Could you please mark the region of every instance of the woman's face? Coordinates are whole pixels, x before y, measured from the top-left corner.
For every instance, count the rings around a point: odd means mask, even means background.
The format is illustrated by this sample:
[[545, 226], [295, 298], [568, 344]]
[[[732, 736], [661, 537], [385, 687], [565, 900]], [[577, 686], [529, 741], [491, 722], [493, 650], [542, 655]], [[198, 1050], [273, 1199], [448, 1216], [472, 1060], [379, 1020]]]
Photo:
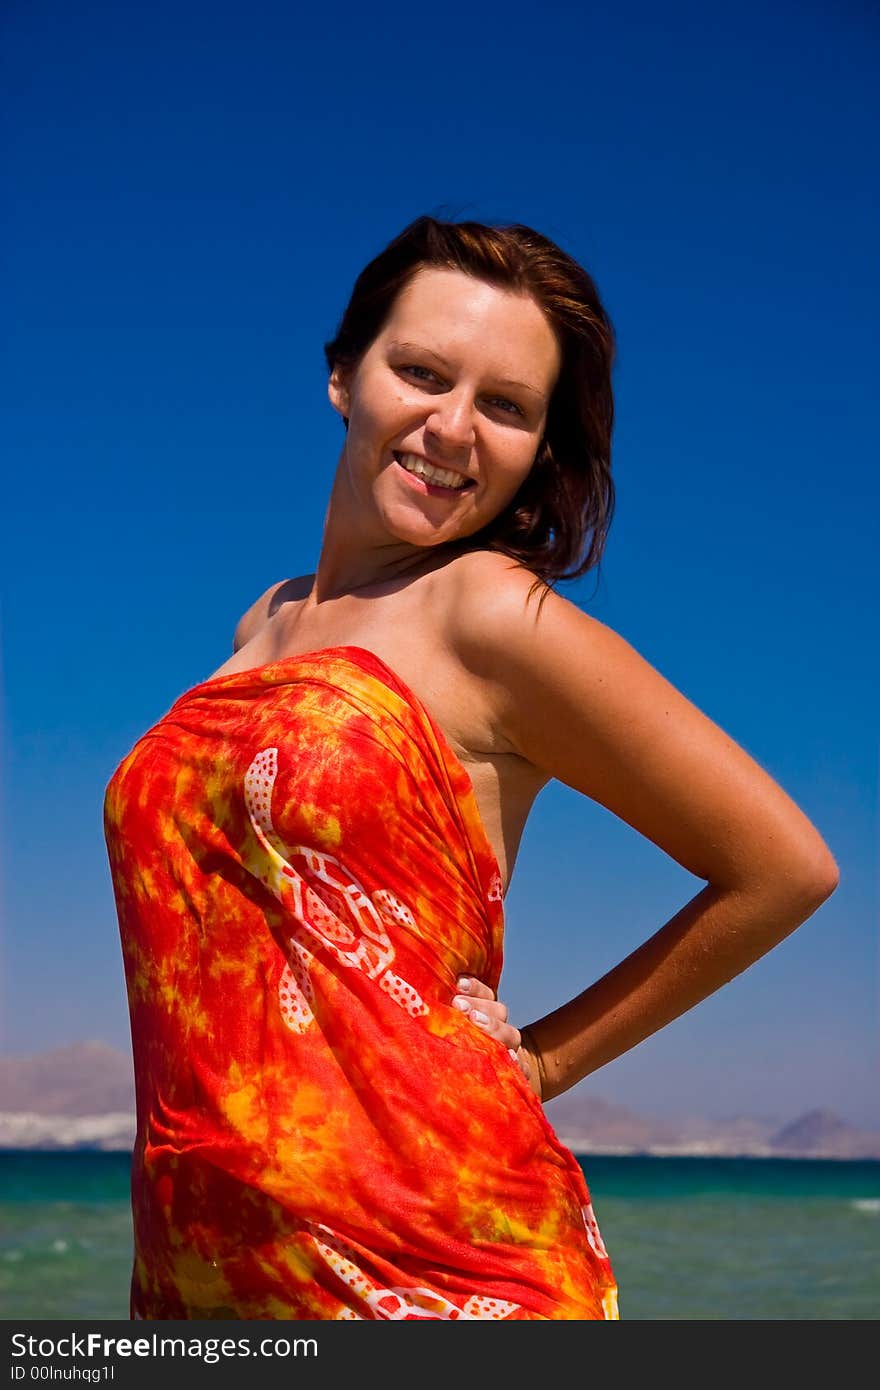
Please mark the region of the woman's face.
[[328, 393], [335, 408], [350, 421], [341, 463], [364, 533], [421, 546], [436, 545], [474, 534], [503, 511], [529, 473], [543, 436], [549, 403], [562, 361], [556, 336], [534, 299], [491, 285], [456, 270], [421, 268], [397, 297], [385, 325], [351, 374], [334, 368]]

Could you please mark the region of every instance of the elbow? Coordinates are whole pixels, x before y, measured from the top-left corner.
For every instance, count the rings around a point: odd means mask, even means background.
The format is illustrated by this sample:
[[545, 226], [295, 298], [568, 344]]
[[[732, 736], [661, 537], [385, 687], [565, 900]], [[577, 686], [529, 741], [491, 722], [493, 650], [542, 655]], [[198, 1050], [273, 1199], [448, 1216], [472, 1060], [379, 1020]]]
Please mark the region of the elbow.
[[816, 911], [832, 894], [838, 886], [840, 878], [839, 868], [832, 854], [823, 843], [804, 860], [792, 877], [798, 888], [798, 895], [809, 914]]
[[794, 832], [788, 836], [780, 835], [778, 843], [784, 888], [791, 896], [793, 907], [800, 908], [804, 919], [817, 910], [831, 895], [838, 885], [840, 877], [839, 868], [832, 853], [820, 832], [805, 818], [801, 818], [800, 825], [792, 828]]
[[822, 887], [822, 895], [821, 900], [825, 901], [836, 889], [840, 880], [840, 869], [829, 851], [824, 868], [824, 876], [821, 881]]
[[787, 854], [775, 856], [762, 864], [745, 891], [761, 899], [764, 911], [796, 923], [804, 922], [830, 897], [839, 883], [840, 873], [836, 862], [824, 842], [816, 844], [791, 846]]

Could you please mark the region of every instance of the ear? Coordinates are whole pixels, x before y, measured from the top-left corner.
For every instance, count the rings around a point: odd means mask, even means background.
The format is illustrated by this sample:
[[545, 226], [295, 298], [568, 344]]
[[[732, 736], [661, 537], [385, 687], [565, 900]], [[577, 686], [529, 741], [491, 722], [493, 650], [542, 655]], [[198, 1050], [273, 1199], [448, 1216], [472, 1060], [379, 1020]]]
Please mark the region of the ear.
[[328, 396], [332, 406], [345, 420], [350, 415], [350, 401], [349, 372], [342, 366], [335, 364], [331, 372], [328, 384]]

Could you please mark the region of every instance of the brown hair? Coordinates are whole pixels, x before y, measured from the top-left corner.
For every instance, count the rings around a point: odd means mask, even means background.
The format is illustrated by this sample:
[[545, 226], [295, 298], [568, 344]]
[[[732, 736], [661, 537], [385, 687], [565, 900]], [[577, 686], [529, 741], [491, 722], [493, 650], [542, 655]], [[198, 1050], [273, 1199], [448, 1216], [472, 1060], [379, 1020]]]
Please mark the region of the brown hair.
[[327, 365], [353, 367], [381, 331], [396, 297], [421, 267], [453, 268], [494, 285], [531, 296], [543, 310], [559, 340], [563, 365], [549, 405], [545, 434], [529, 474], [507, 507], [491, 522], [461, 543], [461, 549], [491, 549], [507, 554], [550, 584], [559, 579], [575, 579], [600, 562], [613, 512], [614, 496], [611, 468], [613, 329], [592, 279], [577, 262], [545, 236], [521, 224], [497, 227], [466, 221], [457, 223], [421, 216], [404, 229], [359, 275], [335, 337], [324, 346]]

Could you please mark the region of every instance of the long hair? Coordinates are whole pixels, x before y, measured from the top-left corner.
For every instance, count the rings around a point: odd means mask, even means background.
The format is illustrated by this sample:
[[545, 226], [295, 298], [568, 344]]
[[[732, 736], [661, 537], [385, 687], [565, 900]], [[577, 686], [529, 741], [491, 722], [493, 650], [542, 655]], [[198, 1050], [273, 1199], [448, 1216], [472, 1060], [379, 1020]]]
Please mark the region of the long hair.
[[335, 337], [324, 346], [327, 367], [354, 367], [382, 329], [399, 293], [422, 267], [451, 268], [510, 291], [529, 294], [542, 309], [557, 335], [563, 363], [549, 404], [545, 433], [528, 476], [506, 508], [480, 531], [462, 540], [461, 550], [492, 549], [509, 555], [549, 584], [561, 579], [575, 579], [600, 562], [614, 509], [614, 488], [611, 476], [611, 439], [614, 409], [611, 379], [615, 335], [592, 278], [577, 262], [548, 238], [523, 224], [496, 227], [470, 221], [452, 222], [421, 216], [404, 229], [359, 275]]

